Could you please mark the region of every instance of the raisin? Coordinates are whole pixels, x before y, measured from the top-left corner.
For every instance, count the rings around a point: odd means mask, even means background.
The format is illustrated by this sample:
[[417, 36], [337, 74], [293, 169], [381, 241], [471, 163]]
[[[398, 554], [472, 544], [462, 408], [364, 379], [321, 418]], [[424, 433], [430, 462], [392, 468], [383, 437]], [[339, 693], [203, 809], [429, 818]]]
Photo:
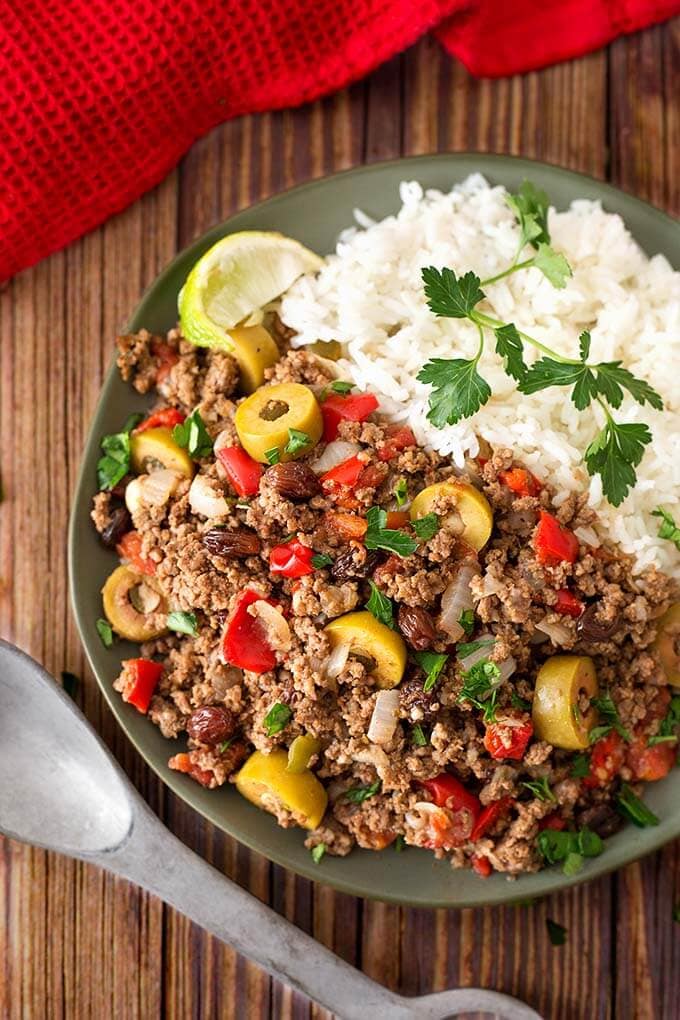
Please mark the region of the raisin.
[[436, 637], [436, 630], [433, 622], [428, 612], [420, 607], [411, 607], [401, 604], [398, 611], [398, 624], [401, 631], [408, 644], [417, 651], [423, 651], [431, 647]]
[[[412, 679], [403, 681], [399, 688], [399, 702], [400, 716], [415, 721], [431, 721], [435, 716], [439, 706], [435, 696], [435, 691], [424, 692], [422, 679]], [[437, 708], [433, 709], [434, 704]]]
[[277, 493], [285, 498], [293, 500], [302, 500], [310, 498], [321, 493], [321, 486], [318, 478], [308, 465], [297, 461], [276, 464], [268, 469], [265, 476], [270, 485]]
[[253, 532], [242, 528], [234, 530], [216, 527], [206, 532], [203, 537], [203, 544], [208, 551], [214, 555], [229, 558], [247, 557], [253, 555], [260, 553], [261, 545], [259, 537]]
[[582, 614], [577, 623], [577, 636], [586, 643], [596, 643], [608, 640], [618, 628], [621, 622], [620, 615], [616, 614], [612, 620], [601, 619], [600, 614], [601, 604], [597, 602], [588, 606]]
[[235, 731], [236, 723], [233, 713], [221, 706], [204, 706], [195, 710], [189, 718], [186, 727], [188, 735], [194, 740], [200, 743], [214, 746], [230, 738]]
[[379, 561], [379, 556], [378, 552], [350, 548], [336, 558], [331, 568], [331, 574], [337, 580], [348, 580], [354, 578], [367, 578], [372, 574]]
[[118, 544], [125, 533], [131, 530], [132, 526], [130, 515], [125, 506], [118, 506], [111, 510], [108, 523], [100, 534], [100, 540], [106, 547], [113, 548]]

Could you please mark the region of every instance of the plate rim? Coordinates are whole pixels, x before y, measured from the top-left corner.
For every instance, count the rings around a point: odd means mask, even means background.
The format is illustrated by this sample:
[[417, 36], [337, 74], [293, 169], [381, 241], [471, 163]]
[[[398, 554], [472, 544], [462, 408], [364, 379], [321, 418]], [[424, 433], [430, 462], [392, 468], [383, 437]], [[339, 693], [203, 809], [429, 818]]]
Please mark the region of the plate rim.
[[[636, 846], [636, 830], [628, 828], [629, 850], [617, 850], [618, 862], [607, 865], [607, 854], [587, 861], [584, 870], [576, 877], [564, 876], [553, 868], [517, 877], [515, 896], [507, 876], [500, 874], [487, 881], [479, 880], [479, 894], [457, 901], [455, 894], [455, 870], [450, 869], [447, 861], [433, 863], [433, 868], [443, 869], [451, 876], [452, 896], [413, 896], [410, 886], [403, 895], [389, 889], [376, 892], [367, 885], [368, 879], [358, 882], [343, 878], [341, 867], [324, 872], [311, 860], [292, 864], [281, 841], [264, 853], [257, 837], [238, 832], [195, 803], [196, 791], [187, 785], [191, 780], [156, 763], [142, 741], [132, 733], [125, 718], [128, 709], [95, 665], [93, 642], [87, 632], [86, 612], [93, 610], [81, 604], [76, 577], [80, 569], [77, 550], [78, 531], [83, 519], [83, 503], [88, 511], [94, 492], [90, 475], [93, 443], [101, 431], [100, 422], [108, 410], [110, 393], [118, 377], [114, 356], [103, 378], [95, 410], [88, 426], [71, 501], [68, 530], [68, 579], [70, 603], [80, 641], [100, 691], [129, 743], [165, 785], [204, 820], [261, 857], [309, 880], [327, 885], [344, 894], [404, 906], [438, 909], [509, 905], [530, 897], [538, 899], [612, 873], [656, 851], [680, 835], [680, 810], [647, 835], [644, 846]], [[518, 168], [536, 168], [568, 179], [576, 187], [586, 184], [616, 199], [634, 203], [641, 215], [658, 217], [665, 229], [676, 229], [680, 253], [680, 229], [672, 216], [645, 200], [598, 178], [552, 163], [521, 156], [468, 151], [427, 153], [363, 164], [302, 182], [237, 210], [196, 237], [175, 254], [143, 292], [124, 329], [141, 329], [139, 322], [159, 288], [163, 287], [181, 262], [228, 233], [233, 220], [243, 214], [268, 210], [296, 195], [323, 188], [350, 177], [378, 175], [387, 169], [404, 167], [404, 177], [423, 163], [450, 163], [452, 171], [452, 186], [457, 182], [456, 165], [472, 159], [480, 162], [478, 173], [493, 175], [493, 167], [511, 163]], [[368, 854], [381, 859], [391, 848], [378, 854], [356, 848], [351, 854]], [[666, 256], [675, 266], [678, 255]], [[346, 858], [331, 858], [336, 865]], [[531, 892], [524, 886], [531, 882]]]

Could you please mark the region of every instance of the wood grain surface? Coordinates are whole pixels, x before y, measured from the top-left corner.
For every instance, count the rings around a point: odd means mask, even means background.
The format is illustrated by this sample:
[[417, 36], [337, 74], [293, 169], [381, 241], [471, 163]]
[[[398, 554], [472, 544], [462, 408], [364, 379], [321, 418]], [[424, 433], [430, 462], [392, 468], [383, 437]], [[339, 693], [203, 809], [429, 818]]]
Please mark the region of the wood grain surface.
[[[475, 983], [524, 997], [549, 1020], [676, 1020], [680, 1015], [680, 926], [672, 924], [671, 905], [680, 900], [680, 848], [678, 844], [619, 873], [528, 907], [457, 911], [404, 910], [354, 899], [295, 877], [226, 838], [168, 793], [135, 754], [107, 712], [85, 663], [68, 605], [65, 548], [69, 502], [85, 436], [114, 338], [146, 287], [179, 248], [234, 211], [300, 181], [368, 161], [440, 150], [497, 151], [531, 156], [605, 178], [676, 215], [680, 212], [680, 20], [615, 42], [609, 49], [545, 71], [498, 81], [476, 81], [427, 38], [360, 84], [304, 109], [240, 119], [222, 126], [200, 141], [160, 186], [101, 228], [11, 281], [0, 295], [0, 424], [3, 439], [0, 458], [4, 499], [0, 508], [0, 632], [43, 662], [57, 676], [66, 668], [81, 678], [77, 700], [152, 806], [179, 837], [280, 912], [377, 980], [409, 994]], [[270, 1018], [329, 1020], [329, 1014], [286, 989], [158, 901], [88, 866], [5, 840], [0, 842], [0, 1017], [9, 1020], [56, 1018]], [[554, 949], [546, 936], [547, 916], [569, 928], [568, 944]]]

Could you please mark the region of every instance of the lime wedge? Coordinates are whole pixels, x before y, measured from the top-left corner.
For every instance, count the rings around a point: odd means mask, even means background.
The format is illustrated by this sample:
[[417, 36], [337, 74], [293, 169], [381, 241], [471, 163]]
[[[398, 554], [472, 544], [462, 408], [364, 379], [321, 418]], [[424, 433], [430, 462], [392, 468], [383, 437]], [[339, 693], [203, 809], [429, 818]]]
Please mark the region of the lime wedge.
[[182, 334], [195, 345], [220, 347], [232, 351], [235, 345], [229, 332], [264, 306], [285, 292], [298, 277], [307, 272], [318, 272], [324, 260], [295, 240], [275, 232], [242, 231], [225, 237], [208, 250], [192, 268], [177, 300]]

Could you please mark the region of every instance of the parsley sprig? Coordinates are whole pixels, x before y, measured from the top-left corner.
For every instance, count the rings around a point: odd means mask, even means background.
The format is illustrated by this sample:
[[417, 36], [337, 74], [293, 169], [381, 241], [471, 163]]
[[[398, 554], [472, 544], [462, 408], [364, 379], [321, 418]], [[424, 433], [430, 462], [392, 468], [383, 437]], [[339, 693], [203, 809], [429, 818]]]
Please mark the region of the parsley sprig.
[[493, 723], [496, 717], [498, 682], [501, 676], [499, 667], [493, 662], [486, 658], [475, 664], [462, 674], [464, 683], [457, 700], [460, 702], [467, 701], [484, 712], [484, 722]]
[[[551, 247], [547, 220], [548, 198], [526, 181], [518, 193], [507, 198], [520, 227], [520, 245], [514, 261], [507, 269], [483, 281], [471, 271], [459, 276], [450, 268], [423, 267], [422, 276], [427, 303], [435, 316], [469, 320], [478, 329], [479, 343], [473, 358], [432, 359], [423, 366], [416, 378], [431, 385], [428, 419], [438, 428], [454, 424], [477, 413], [492, 395], [491, 387], [477, 370], [485, 345], [485, 331], [494, 332], [496, 353], [503, 359], [505, 372], [515, 380], [521, 393], [530, 395], [551, 387], [569, 387], [569, 397], [579, 411], [596, 404], [604, 415], [604, 424], [583, 454], [589, 474], [601, 476], [603, 492], [611, 504], [618, 507], [636, 482], [635, 470], [653, 436], [645, 423], [621, 423], [612, 418], [611, 409], [619, 409], [627, 392], [637, 403], [663, 410], [662, 397], [645, 381], [637, 378], [618, 361], [593, 363], [589, 361], [591, 337], [587, 330], [579, 337], [579, 358], [566, 357], [520, 330], [514, 323], [506, 323], [480, 310], [478, 306], [487, 296], [482, 288], [516, 272], [532, 267], [538, 268], [555, 287], [564, 287], [571, 270], [565, 258]], [[527, 365], [524, 356], [525, 343], [537, 349], [543, 356], [532, 365]], [[528, 244], [535, 250], [531, 257], [520, 261], [520, 256]]]

